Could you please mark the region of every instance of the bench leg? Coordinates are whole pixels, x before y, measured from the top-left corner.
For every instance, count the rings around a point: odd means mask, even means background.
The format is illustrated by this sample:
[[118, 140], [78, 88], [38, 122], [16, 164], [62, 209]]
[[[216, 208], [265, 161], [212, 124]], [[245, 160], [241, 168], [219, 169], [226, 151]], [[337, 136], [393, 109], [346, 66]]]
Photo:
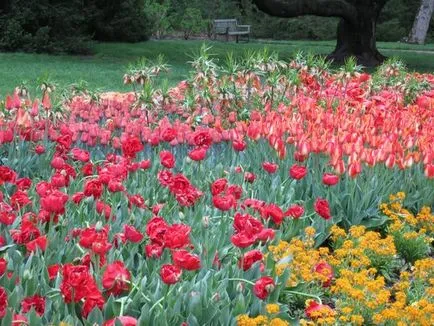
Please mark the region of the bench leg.
[[236, 43], [240, 42], [239, 41], [239, 37], [240, 36], [236, 35]]
[[226, 37], [226, 42], [230, 41], [229, 40], [229, 35], [227, 32]]

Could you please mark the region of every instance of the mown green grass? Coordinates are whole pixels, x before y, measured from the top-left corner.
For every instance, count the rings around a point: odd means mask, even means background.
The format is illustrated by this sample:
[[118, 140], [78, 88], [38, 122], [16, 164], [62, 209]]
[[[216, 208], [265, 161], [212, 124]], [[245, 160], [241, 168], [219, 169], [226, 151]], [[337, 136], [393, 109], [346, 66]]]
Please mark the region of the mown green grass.
[[[166, 41], [151, 41], [135, 44], [113, 43], [100, 43], [94, 45], [94, 56], [59, 56], [40, 54], [8, 53], [0, 53], [0, 98], [13, 91], [14, 87], [25, 81], [33, 93], [40, 77], [47, 75], [62, 88], [82, 80], [87, 81], [90, 89], [111, 90], [128, 90], [122, 83], [122, 77], [126, 70], [129, 63], [136, 62], [140, 57], [155, 58], [160, 54], [164, 55], [171, 68], [170, 73], [165, 76], [172, 85], [186, 77], [190, 68], [189, 62], [194, 53], [198, 51], [203, 41], [164, 40]], [[300, 50], [320, 54], [329, 54], [333, 49], [334, 41], [256, 41], [248, 43], [240, 43], [216, 41], [207, 43], [212, 46], [212, 51], [219, 60], [223, 59], [228, 52], [233, 52], [235, 56], [242, 56], [246, 50], [259, 50], [265, 47], [272, 51], [277, 51], [282, 59], [288, 59], [296, 52]], [[408, 66], [410, 70], [422, 72], [434, 72], [434, 44], [421, 46], [398, 43], [384, 43], [380, 42], [378, 46], [386, 56], [399, 56]]]

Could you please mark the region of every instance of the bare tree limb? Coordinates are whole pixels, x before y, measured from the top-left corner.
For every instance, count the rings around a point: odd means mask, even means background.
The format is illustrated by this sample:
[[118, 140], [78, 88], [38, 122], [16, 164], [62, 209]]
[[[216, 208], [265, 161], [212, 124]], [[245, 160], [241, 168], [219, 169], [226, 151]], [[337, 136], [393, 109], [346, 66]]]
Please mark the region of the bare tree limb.
[[[344, 0], [252, 0], [260, 10], [273, 16], [289, 18], [305, 15], [313, 15], [331, 17], [340, 17], [350, 22], [354, 22], [357, 18], [357, 11], [355, 6], [348, 1]], [[378, 2], [386, 1], [388, 0], [379, 0]]]

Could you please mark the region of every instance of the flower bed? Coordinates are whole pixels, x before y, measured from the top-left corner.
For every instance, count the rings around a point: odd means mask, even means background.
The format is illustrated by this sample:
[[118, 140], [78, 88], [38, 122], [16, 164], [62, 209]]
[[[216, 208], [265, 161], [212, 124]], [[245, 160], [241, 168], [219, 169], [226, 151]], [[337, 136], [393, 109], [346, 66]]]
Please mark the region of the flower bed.
[[269, 58], [266, 65], [218, 75], [200, 60], [194, 62], [196, 70], [189, 80], [170, 90], [151, 90], [143, 74], [127, 76], [125, 80], [144, 82], [143, 91], [124, 94], [106, 94], [95, 97], [88, 93], [76, 94], [59, 107], [51, 103], [49, 90], [45, 86], [41, 102], [31, 100], [22, 90], [7, 98], [0, 119], [0, 313], [2, 324], [127, 325], [287, 325], [296, 321], [306, 324], [429, 324], [433, 317], [432, 209], [434, 194], [434, 76], [415, 75], [384, 67], [374, 76], [357, 73], [332, 72], [295, 61], [285, 65]]

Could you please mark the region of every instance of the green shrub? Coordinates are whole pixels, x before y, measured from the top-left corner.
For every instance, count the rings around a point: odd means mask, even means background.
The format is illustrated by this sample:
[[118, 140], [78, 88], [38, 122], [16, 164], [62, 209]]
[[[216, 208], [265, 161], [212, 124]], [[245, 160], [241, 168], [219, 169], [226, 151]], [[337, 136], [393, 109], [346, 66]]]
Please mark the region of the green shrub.
[[377, 32], [376, 36], [377, 40], [382, 41], [398, 41], [408, 34], [405, 28], [401, 25], [400, 21], [396, 18], [389, 20], [379, 24], [377, 24]]
[[184, 37], [187, 41], [192, 34], [196, 34], [199, 33], [205, 29], [206, 23], [202, 18], [200, 10], [195, 8], [187, 8], [185, 11], [181, 21], [180, 25], [184, 34]]

